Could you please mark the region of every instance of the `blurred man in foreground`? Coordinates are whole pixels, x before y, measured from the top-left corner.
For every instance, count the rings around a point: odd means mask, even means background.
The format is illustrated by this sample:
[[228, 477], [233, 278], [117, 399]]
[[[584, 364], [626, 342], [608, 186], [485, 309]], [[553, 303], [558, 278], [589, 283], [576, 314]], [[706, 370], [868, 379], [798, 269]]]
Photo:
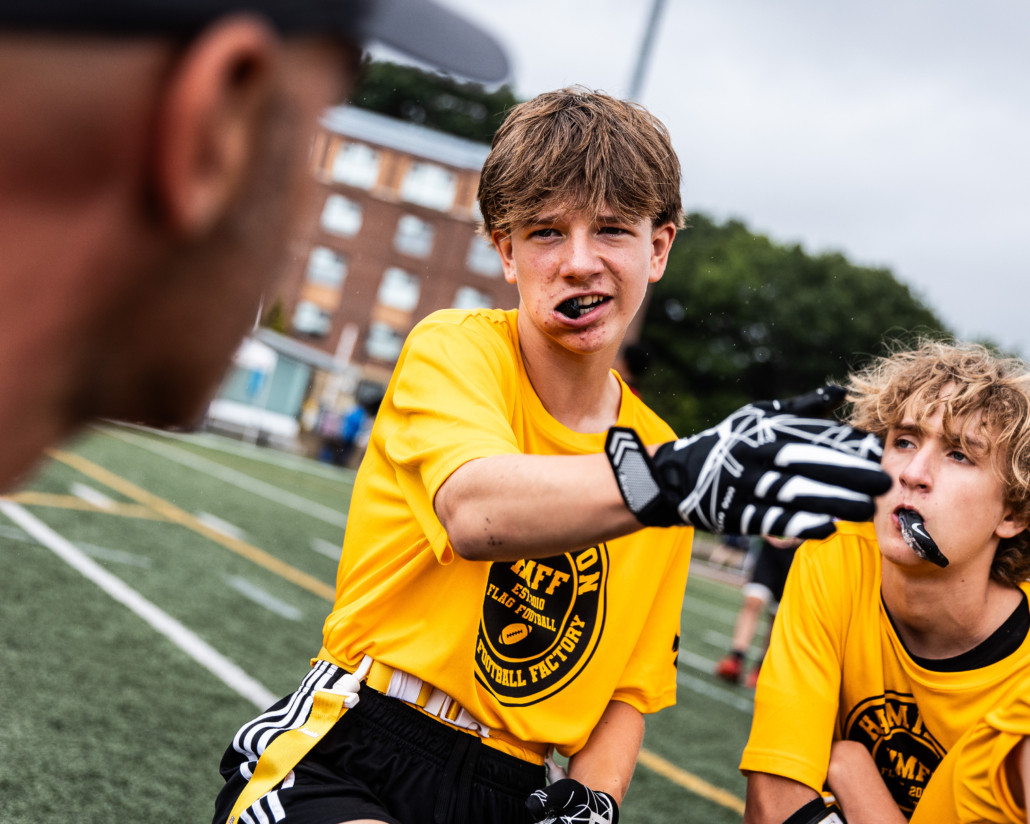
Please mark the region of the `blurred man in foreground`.
[[355, 81], [362, 41], [376, 39], [447, 69], [492, 82], [508, 74], [505, 56], [485, 34], [426, 0], [340, 0], [336, 2], [255, 0], [41, 0], [31, 3], [0, 0], [0, 338], [0, 488], [9, 487], [47, 445], [68, 435], [82, 422], [102, 416], [173, 426], [196, 418], [257, 312], [262, 294], [278, 276], [295, 205], [309, 180], [304, 159], [321, 109], [345, 96]]

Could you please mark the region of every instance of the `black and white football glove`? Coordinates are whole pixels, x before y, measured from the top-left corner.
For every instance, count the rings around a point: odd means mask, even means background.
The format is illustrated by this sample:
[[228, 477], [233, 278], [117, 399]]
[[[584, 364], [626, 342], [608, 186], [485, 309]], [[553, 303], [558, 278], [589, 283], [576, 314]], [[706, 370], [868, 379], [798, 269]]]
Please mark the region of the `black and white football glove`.
[[827, 413], [844, 398], [840, 387], [827, 387], [788, 401], [759, 402], [742, 407], [716, 426], [697, 435], [661, 445], [652, 459], [633, 429], [617, 427], [610, 428], [605, 448], [625, 504], [643, 525], [661, 527], [688, 524], [713, 533], [754, 535], [766, 534], [807, 539], [826, 537], [834, 532], [833, 518], [859, 522], [871, 518], [875, 509], [873, 498], [889, 490], [891, 479], [878, 465], [883, 448], [876, 437], [838, 422], [810, 416]]
[[618, 805], [612, 796], [606, 793], [592, 790], [574, 779], [564, 778], [531, 794], [525, 803], [535, 823], [541, 824], [617, 824], [619, 817]]

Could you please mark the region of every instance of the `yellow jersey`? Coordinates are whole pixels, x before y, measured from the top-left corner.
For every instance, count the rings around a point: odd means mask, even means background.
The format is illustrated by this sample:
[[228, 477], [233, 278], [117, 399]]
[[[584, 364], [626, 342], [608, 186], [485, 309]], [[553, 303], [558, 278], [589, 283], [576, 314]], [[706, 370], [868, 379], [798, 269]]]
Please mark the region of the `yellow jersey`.
[[[432, 505], [437, 490], [454, 471], [469, 460], [503, 454], [577, 455], [603, 452], [606, 433], [584, 434], [567, 429], [546, 411], [526, 375], [519, 348], [516, 310], [444, 310], [425, 318], [409, 335], [373, 427], [369, 447], [356, 478], [337, 583], [336, 603], [324, 626], [324, 648], [351, 670], [366, 655], [417, 677], [450, 695], [479, 722], [529, 742], [554, 743], [565, 756], [581, 750], [609, 701], [618, 699], [648, 714], [674, 703], [680, 613], [689, 565], [692, 529], [648, 529], [586, 549], [535, 560], [491, 563], [464, 560], [454, 552]], [[618, 426], [635, 427], [646, 444], [666, 442], [676, 435], [623, 384]]]
[[951, 747], [1024, 677], [1030, 658], [1030, 636], [1026, 637], [1016, 651], [1001, 660], [979, 669], [959, 672], [935, 672], [919, 666], [906, 651], [892, 625], [881, 600], [881, 556], [872, 524], [839, 523], [833, 537], [804, 544], [795, 557], [758, 684], [751, 734], [741, 762], [741, 769], [789, 777], [821, 792], [826, 778], [831, 744], [836, 740], [856, 740], [866, 745], [901, 811], [910, 818], [940, 762]]
[[1017, 804], [1009, 784], [1004, 762], [1017, 744], [1030, 734], [1030, 677], [1015, 687], [998, 708], [990, 711], [963, 736], [948, 753], [937, 770], [912, 818], [913, 824], [1027, 824], [1026, 808]]

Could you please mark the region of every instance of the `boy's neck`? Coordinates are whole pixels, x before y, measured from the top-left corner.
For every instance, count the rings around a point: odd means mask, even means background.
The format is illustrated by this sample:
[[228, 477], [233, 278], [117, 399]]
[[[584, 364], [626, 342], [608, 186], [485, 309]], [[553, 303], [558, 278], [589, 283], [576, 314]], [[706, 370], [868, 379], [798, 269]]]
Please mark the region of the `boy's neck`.
[[907, 650], [917, 657], [938, 660], [955, 657], [974, 648], [985, 640], [1004, 623], [1020, 603], [1022, 595], [1018, 588], [998, 583], [989, 577], [989, 570], [950, 570], [944, 575], [913, 575], [912, 571], [885, 560], [883, 564], [881, 590], [884, 603], [892, 618], [896, 630]]
[[518, 331], [522, 360], [533, 388], [547, 412], [560, 423], [573, 431], [585, 433], [601, 433], [616, 424], [621, 406], [621, 386], [611, 371], [618, 345], [597, 353], [582, 355], [568, 351], [549, 339], [531, 333], [527, 334], [520, 314]]

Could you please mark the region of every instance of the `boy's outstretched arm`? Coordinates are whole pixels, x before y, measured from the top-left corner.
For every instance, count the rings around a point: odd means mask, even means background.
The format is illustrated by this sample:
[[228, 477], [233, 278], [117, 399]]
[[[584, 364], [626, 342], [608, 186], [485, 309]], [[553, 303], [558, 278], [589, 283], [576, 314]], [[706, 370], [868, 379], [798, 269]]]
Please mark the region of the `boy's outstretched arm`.
[[472, 460], [455, 471], [439, 489], [434, 501], [437, 514], [446, 530], [454, 551], [468, 560], [505, 561], [543, 557], [582, 549], [638, 531], [643, 526], [624, 504], [605, 454], [578, 456], [502, 455]]
[[833, 517], [861, 522], [874, 514], [873, 498], [890, 488], [890, 478], [878, 466], [880, 448], [876, 439], [842, 424], [784, 413], [778, 402], [747, 405], [716, 426], [696, 436], [646, 449], [632, 429], [611, 428], [605, 454], [580, 456], [498, 455], [472, 460], [457, 469], [438, 489], [433, 505], [456, 553], [469, 560], [500, 561], [545, 557], [584, 548], [631, 533], [644, 526], [681, 526], [687, 523], [716, 533], [755, 534], [767, 533], [800, 538], [822, 538], [834, 532]]

